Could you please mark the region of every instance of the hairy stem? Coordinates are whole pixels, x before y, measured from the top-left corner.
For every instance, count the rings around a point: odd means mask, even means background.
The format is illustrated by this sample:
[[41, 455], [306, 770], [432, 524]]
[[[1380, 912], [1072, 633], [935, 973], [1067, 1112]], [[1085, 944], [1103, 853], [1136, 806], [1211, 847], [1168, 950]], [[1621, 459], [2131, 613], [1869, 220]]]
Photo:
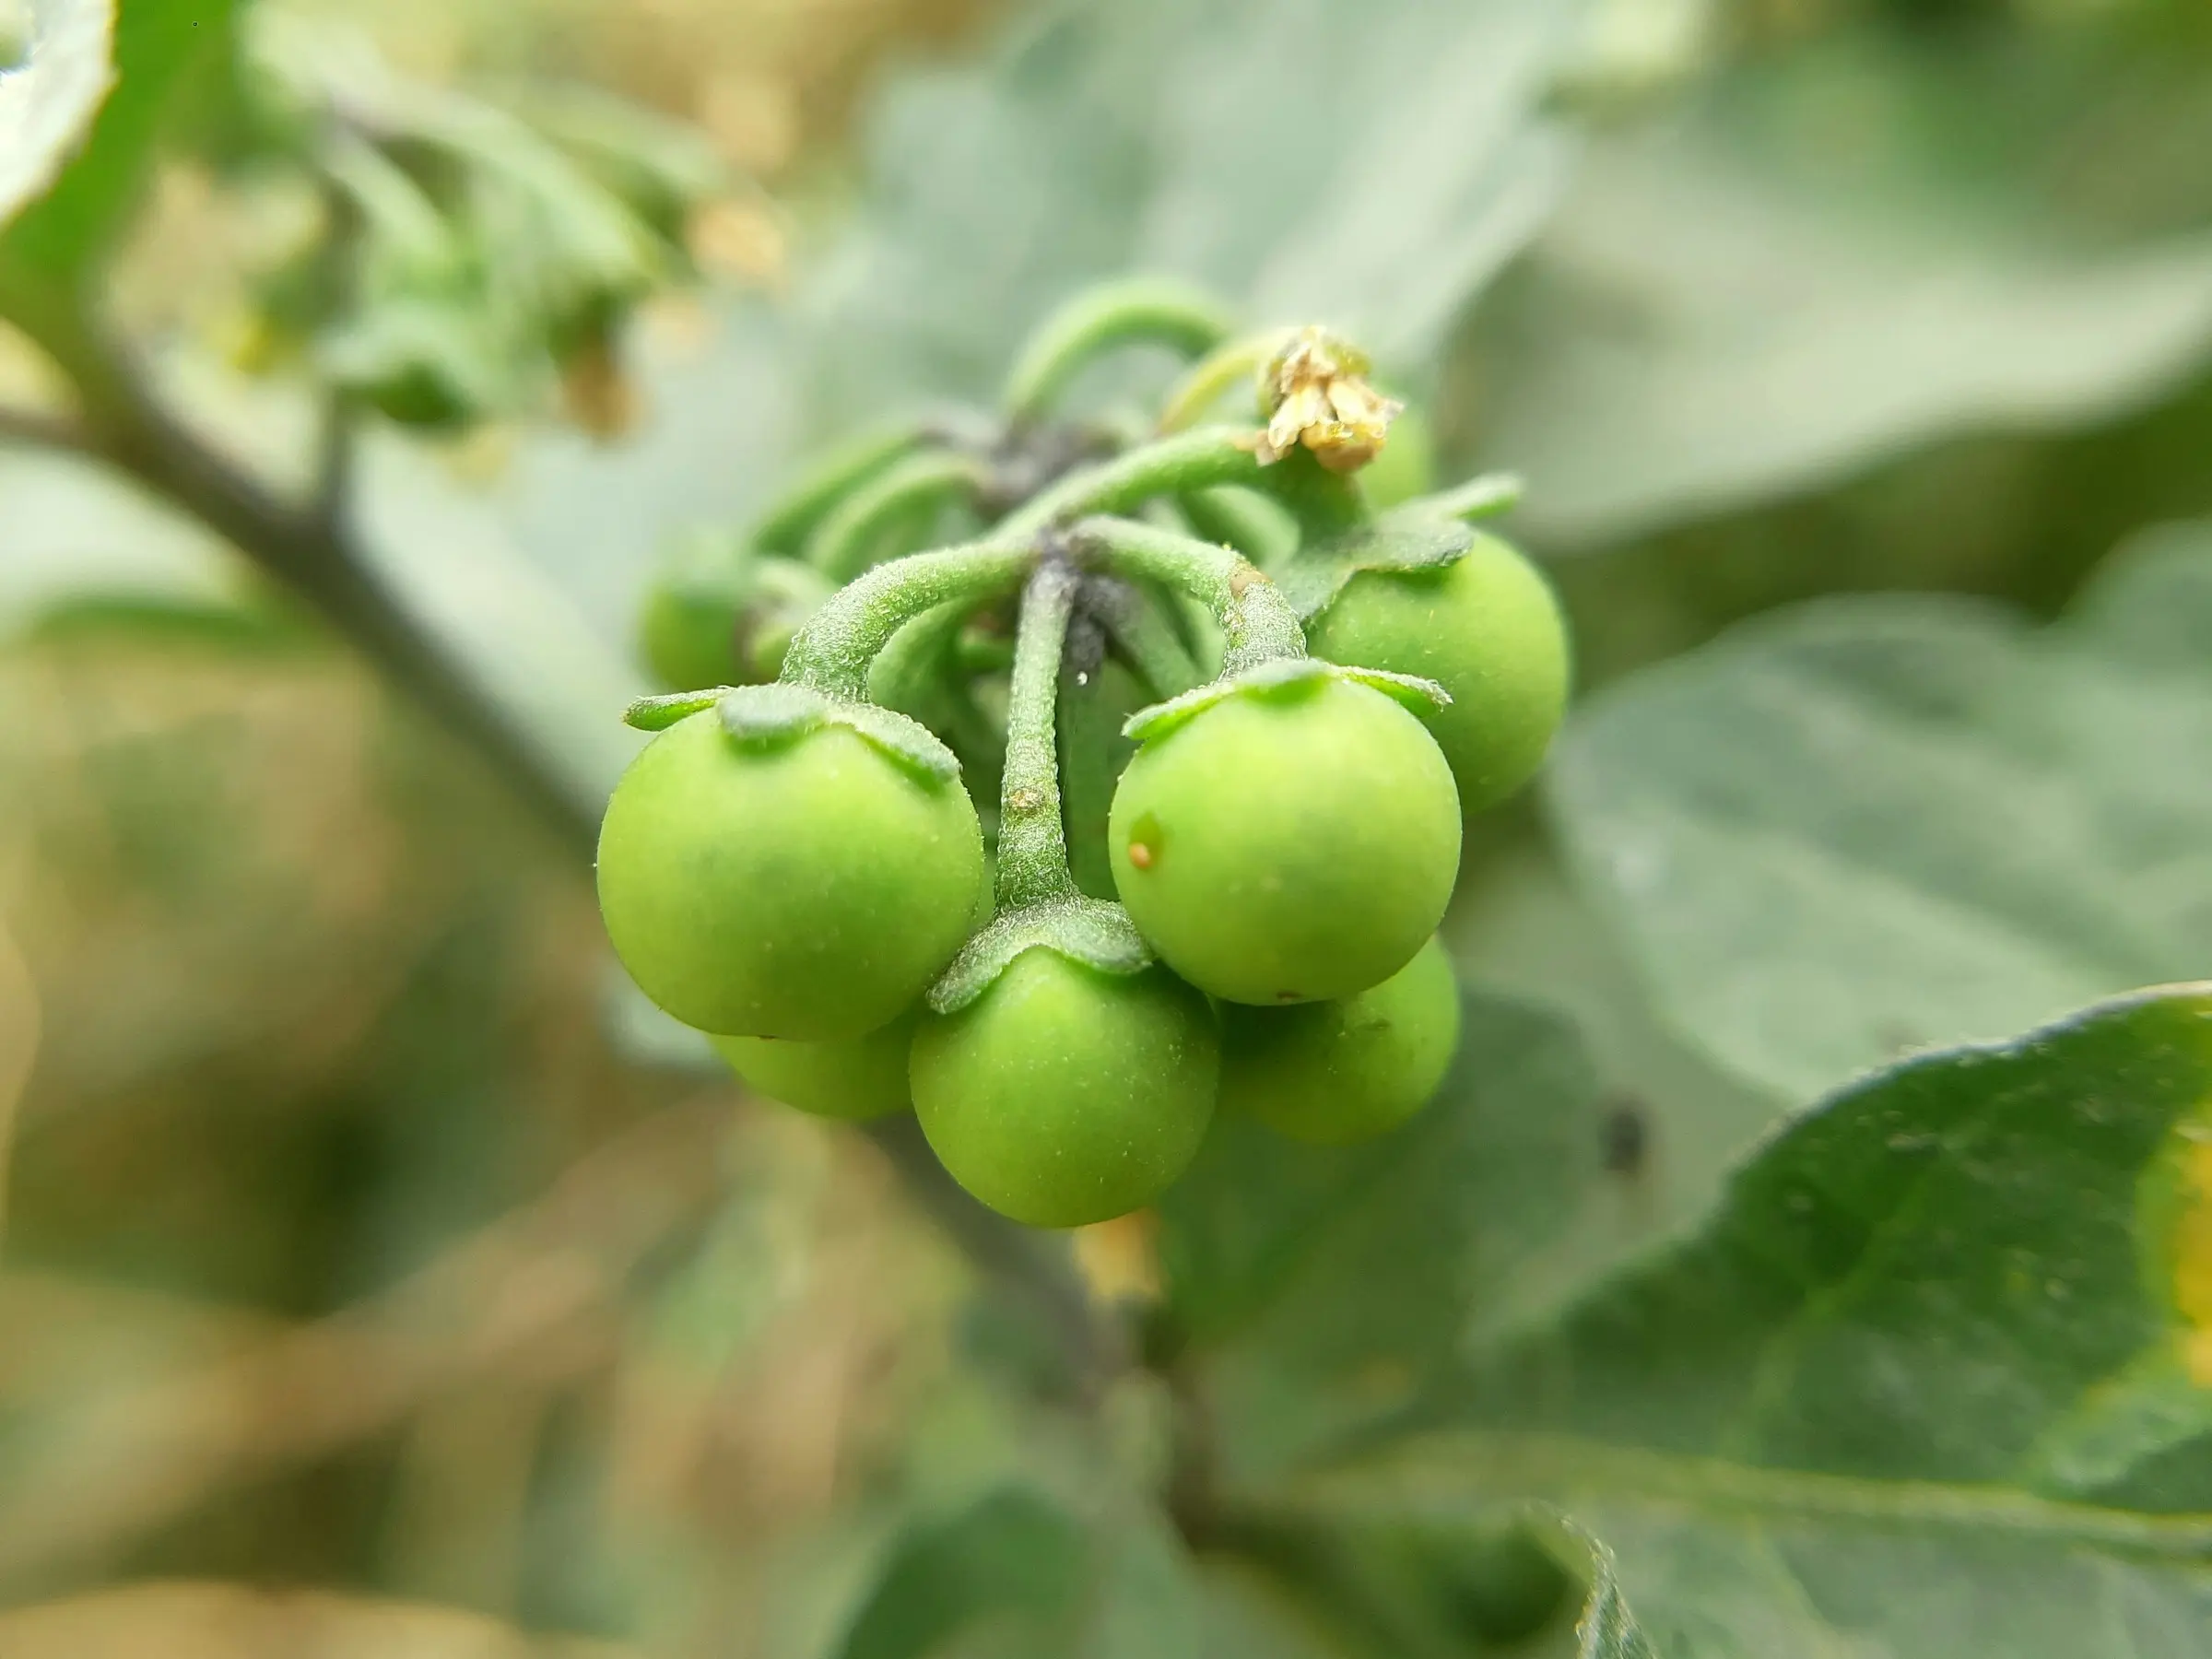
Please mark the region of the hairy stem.
[[879, 566], [836, 594], [799, 631], [786, 653], [781, 679], [836, 697], [860, 701], [866, 698], [870, 664], [900, 627], [924, 612], [955, 601], [982, 602], [1016, 585], [1037, 560], [1034, 535], [1008, 535], [1002, 531], [978, 541], [938, 551], [916, 554]]
[[1068, 473], [1007, 517], [999, 528], [1005, 532], [1036, 532], [1093, 514], [1126, 512], [1157, 497], [1174, 496], [1216, 485], [1237, 483], [1267, 489], [1271, 486], [1270, 469], [1263, 467], [1253, 450], [1257, 435], [1244, 428], [1207, 427], [1151, 442], [1104, 462]]
[[1133, 344], [1156, 344], [1193, 357], [1213, 349], [1228, 334], [1230, 323], [1209, 296], [1176, 283], [1143, 278], [1092, 288], [1048, 317], [1025, 347], [1009, 376], [1005, 395], [1006, 409], [1019, 421], [1041, 417], [1081, 371], [1112, 348]]
[[911, 524], [927, 515], [933, 522], [941, 507], [973, 497], [983, 483], [982, 468], [975, 459], [957, 453], [924, 450], [907, 455], [859, 487], [825, 515], [806, 543], [806, 559], [836, 584], [849, 582], [867, 570], [883, 538], [902, 524]]
[[1062, 560], [1047, 558], [1030, 578], [1023, 595], [1009, 697], [1008, 735], [1002, 781], [996, 895], [1001, 913], [1078, 895], [1069, 869], [1061, 797], [1055, 720], [1060, 666], [1078, 575]]
[[765, 552], [796, 556], [819, 524], [849, 493], [908, 455], [925, 441], [925, 429], [917, 422], [865, 434], [830, 453], [808, 471], [759, 518], [751, 534], [754, 546]]
[[1222, 629], [1226, 646], [1222, 674], [1233, 675], [1269, 660], [1304, 655], [1304, 637], [1294, 609], [1278, 589], [1254, 566], [1233, 549], [1130, 520], [1099, 516], [1082, 521], [1071, 534], [1078, 549], [1124, 577], [1166, 582], [1184, 589], [1209, 606]]

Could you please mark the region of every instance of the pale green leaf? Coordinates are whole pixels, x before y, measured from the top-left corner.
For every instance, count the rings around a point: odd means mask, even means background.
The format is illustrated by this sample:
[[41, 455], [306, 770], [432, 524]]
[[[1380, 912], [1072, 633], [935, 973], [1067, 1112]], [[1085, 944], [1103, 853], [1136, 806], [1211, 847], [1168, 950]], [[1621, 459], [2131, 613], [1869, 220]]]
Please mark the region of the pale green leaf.
[[0, 224], [49, 188], [83, 138], [112, 82], [112, 40], [114, 25], [113, 0], [31, 0], [29, 48], [20, 65], [0, 73]]
[[1978, 112], [1999, 114], [2028, 93], [1962, 49], [1939, 80], [1904, 51], [1875, 56], [1847, 39], [1735, 72], [1700, 99], [1592, 140], [1496, 331], [1483, 376], [1484, 453], [1533, 480], [1522, 524], [1551, 544], [1591, 544], [1804, 488], [1930, 440], [1970, 429], [2043, 430], [2078, 426], [2143, 404], [2177, 384], [2212, 348], [2212, 234], [2178, 228], [2127, 241], [2077, 231], [2055, 203], [2013, 199], [2057, 162], [2022, 140], [2006, 178], [1948, 178]]
[[1551, 776], [1551, 800], [1582, 877], [1622, 927], [1668, 1017], [1745, 1077], [1798, 1100], [1905, 1049], [1993, 1036], [2132, 985], [2193, 976], [2212, 965], [2212, 542], [2176, 532], [2116, 564], [2074, 620], [2042, 631], [1990, 605], [1904, 596], [1830, 600], [1759, 622], [1605, 693], [1572, 722]]
[[911, 75], [890, 86], [874, 124], [871, 207], [813, 294], [818, 339], [839, 374], [831, 407], [872, 406], [889, 385], [981, 395], [997, 382], [1022, 333], [1086, 281], [1137, 271], [1204, 283], [1260, 322], [1324, 320], [1348, 331], [1396, 370], [1426, 376], [1441, 339], [1476, 290], [1537, 228], [1560, 182], [1562, 144], [1538, 108], [1585, 6], [1533, 0], [1492, 0], [1445, 7], [1400, 1], [1351, 7], [1304, 0], [1256, 9], [1224, 0], [1056, 0], [1031, 11], [982, 66]]

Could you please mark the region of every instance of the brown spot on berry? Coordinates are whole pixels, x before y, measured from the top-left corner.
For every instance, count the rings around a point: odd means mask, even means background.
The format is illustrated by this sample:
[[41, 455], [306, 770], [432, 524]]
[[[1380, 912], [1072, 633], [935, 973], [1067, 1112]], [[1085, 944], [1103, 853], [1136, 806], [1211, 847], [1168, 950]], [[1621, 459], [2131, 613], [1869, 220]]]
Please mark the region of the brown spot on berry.
[[1161, 855], [1164, 846], [1164, 834], [1156, 818], [1149, 811], [1141, 815], [1131, 827], [1131, 835], [1126, 850], [1126, 859], [1133, 868], [1141, 871], [1153, 867]]

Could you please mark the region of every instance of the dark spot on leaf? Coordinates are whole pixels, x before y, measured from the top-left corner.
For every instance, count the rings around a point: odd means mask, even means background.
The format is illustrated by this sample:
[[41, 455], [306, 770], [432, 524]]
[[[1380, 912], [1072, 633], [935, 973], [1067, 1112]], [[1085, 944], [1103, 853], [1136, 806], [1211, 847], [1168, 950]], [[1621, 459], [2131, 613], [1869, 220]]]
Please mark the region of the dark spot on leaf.
[[1652, 1133], [1648, 1107], [1635, 1096], [1620, 1096], [1608, 1106], [1600, 1124], [1600, 1151], [1602, 1167], [1609, 1173], [1629, 1177], [1640, 1173], [1648, 1163]]

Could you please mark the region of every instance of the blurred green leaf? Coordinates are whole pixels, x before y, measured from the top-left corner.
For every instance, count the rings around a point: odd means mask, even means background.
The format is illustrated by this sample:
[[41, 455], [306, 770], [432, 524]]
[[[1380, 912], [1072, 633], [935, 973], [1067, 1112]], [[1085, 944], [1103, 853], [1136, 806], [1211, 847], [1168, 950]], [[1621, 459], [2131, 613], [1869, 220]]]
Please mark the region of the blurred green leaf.
[[[88, 139], [56, 183], [16, 219], [0, 239], [0, 309], [38, 336], [77, 326], [76, 288], [88, 266], [112, 247], [137, 197], [171, 96], [195, 62], [229, 52], [233, 0], [210, 0], [186, 6], [169, 0], [123, 0], [119, 6], [85, 0], [41, 0], [33, 17], [53, 18], [55, 79], [33, 83], [26, 95], [19, 81], [0, 84], [43, 107], [51, 98], [57, 104], [42, 151], [33, 143], [17, 204], [43, 182], [56, 147], [75, 138], [98, 107]], [[1, 171], [13, 167], [18, 156], [13, 137], [0, 140]], [[111, 78], [107, 38], [112, 17], [113, 95], [100, 102]], [[6, 171], [0, 171], [0, 220], [10, 205]], [[26, 79], [39, 72], [37, 45]]]
[[1082, 1593], [1084, 1540], [1077, 1524], [1041, 1496], [1017, 1488], [988, 1494], [950, 1519], [917, 1528], [894, 1550], [840, 1648], [841, 1659], [920, 1659], [963, 1626], [982, 1619], [1017, 1618], [1048, 1622], [1065, 1616]]
[[[1564, 1311], [1477, 1356], [1436, 1414], [1452, 1424], [1311, 1478], [1297, 1500], [1335, 1516], [1385, 1515], [1568, 1514], [1604, 1541], [1593, 1563], [1562, 1539], [1562, 1559], [1594, 1573], [1584, 1652], [1742, 1655], [1839, 1652], [1891, 1659], [2201, 1653], [2212, 1637], [2212, 1370], [2203, 1322], [2212, 1169], [2204, 1153], [2212, 1088], [2212, 987], [2194, 985], [2111, 1002], [2006, 1045], [1934, 1053], [1857, 1082], [1791, 1123], [1737, 1172], [1712, 1220]], [[2167, 1373], [2166, 1411], [2141, 1412], [2146, 1371]], [[1614, 1571], [1628, 1611], [1605, 1610]]]
[[20, 65], [0, 72], [0, 224], [5, 222], [50, 186], [95, 116], [113, 79], [110, 43], [114, 21], [113, 0], [36, 0], [29, 9], [29, 46]]
[[[1485, 455], [1532, 479], [1524, 522], [1541, 540], [1582, 545], [1790, 492], [1960, 429], [2078, 427], [2153, 399], [2212, 350], [2212, 233], [2204, 216], [2176, 216], [2129, 237], [2085, 221], [2064, 187], [2114, 161], [2152, 171], [2167, 140], [2140, 131], [2125, 158], [2098, 157], [2122, 122], [2140, 118], [2144, 73], [2065, 76], [2013, 43], [1916, 53], [1850, 33], [1734, 70], [1693, 100], [1592, 139], [1567, 195], [1487, 336], [1478, 411]], [[2201, 96], [2166, 117], [2181, 154], [2200, 154]]]
[[894, 1545], [838, 1651], [839, 1659], [921, 1659], [927, 1654], [1018, 1656], [1049, 1653], [1078, 1659], [1198, 1659], [1199, 1587], [1173, 1531], [1157, 1517], [1112, 1512], [1085, 1523], [1030, 1488], [1008, 1486], [988, 1493], [952, 1516], [920, 1522]]
[[872, 206], [815, 295], [815, 332], [840, 374], [831, 408], [867, 409], [888, 386], [982, 395], [994, 386], [1022, 332], [1083, 282], [1135, 269], [1196, 279], [1248, 309], [1254, 320], [1324, 318], [1348, 330], [1394, 369], [1425, 376], [1440, 339], [1473, 293], [1535, 230], [1559, 183], [1561, 142], [1536, 109], [1585, 7], [1535, 0], [1494, 0], [1443, 8], [1397, 1], [1349, 8], [1312, 0], [1256, 6], [1232, 0], [1058, 0], [1032, 10], [983, 66], [914, 74], [890, 87], [874, 122]]
[[1282, 1462], [1401, 1406], [1449, 1356], [1485, 1294], [1500, 1288], [1513, 1267], [1566, 1230], [1597, 1159], [1596, 1079], [1571, 1026], [1557, 1016], [1496, 998], [1465, 997], [1460, 1051], [1434, 1102], [1399, 1131], [1361, 1147], [1319, 1149], [1291, 1143], [1241, 1117], [1219, 1116], [1192, 1171], [1162, 1200], [1160, 1253], [1168, 1281], [1167, 1320], [1185, 1360], [1201, 1364], [1224, 1465], [1240, 1467]]
[[1905, 1049], [1991, 1036], [2133, 985], [2201, 973], [2212, 952], [2212, 532], [2171, 535], [2116, 561], [2077, 619], [2039, 633], [2011, 613], [1973, 602], [1899, 596], [1829, 600], [1747, 626], [1711, 648], [1635, 677], [1596, 700], [1570, 727], [1552, 774], [1552, 803], [1582, 879], [1623, 928], [1667, 1016], [1734, 1070], [1796, 1100]]

